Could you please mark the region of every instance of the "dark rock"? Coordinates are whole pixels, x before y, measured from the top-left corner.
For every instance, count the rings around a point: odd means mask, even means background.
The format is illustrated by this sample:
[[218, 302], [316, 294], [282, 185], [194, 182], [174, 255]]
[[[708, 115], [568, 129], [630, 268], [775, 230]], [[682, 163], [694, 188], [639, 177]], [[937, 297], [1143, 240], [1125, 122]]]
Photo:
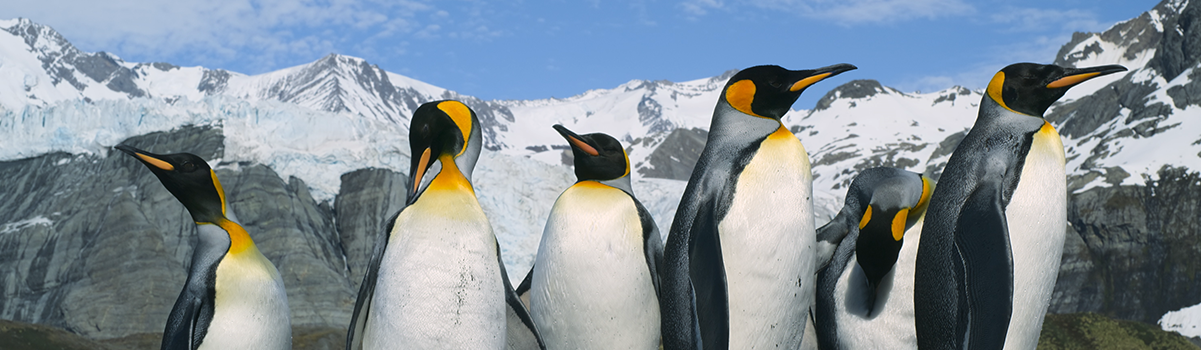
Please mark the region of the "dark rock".
[[1157, 71], [1169, 82], [1185, 71], [1197, 65], [1201, 58], [1201, 6], [1194, 2], [1183, 2], [1185, 8], [1179, 8], [1182, 3], [1178, 1], [1165, 0], [1154, 8], [1160, 13], [1165, 15], [1162, 21], [1164, 31], [1155, 54], [1147, 65]]
[[197, 87], [198, 90], [206, 95], [213, 95], [221, 93], [227, 87], [228, 79], [232, 76], [228, 71], [219, 69], [206, 69], [203, 73], [201, 80]]
[[341, 187], [335, 201], [337, 207], [335, 220], [341, 243], [340, 246], [345, 256], [350, 284], [356, 295], [373, 248], [380, 237], [385, 234], [385, 226], [392, 216], [404, 207], [406, 196], [406, 185], [407, 179], [404, 174], [385, 169], [360, 169], [341, 176]]
[[1159, 171], [1159, 180], [1150, 181], [1144, 186], [1125, 186], [1090, 189], [1069, 198], [1068, 218], [1084, 247], [1070, 237], [1066, 243], [1060, 275], [1063, 280], [1057, 284], [1050, 312], [1096, 312], [1127, 320], [1154, 323], [1166, 312], [1201, 303], [1201, 263], [1194, 258], [1201, 252], [1201, 199], [1195, 195], [1201, 192], [1201, 174], [1181, 168], [1164, 168]]
[[648, 177], [681, 180], [687, 181], [690, 177], [701, 152], [707, 141], [707, 131], [699, 129], [681, 129], [673, 130], [651, 154], [648, 158], [649, 167], [645, 167], [638, 170], [641, 175]]

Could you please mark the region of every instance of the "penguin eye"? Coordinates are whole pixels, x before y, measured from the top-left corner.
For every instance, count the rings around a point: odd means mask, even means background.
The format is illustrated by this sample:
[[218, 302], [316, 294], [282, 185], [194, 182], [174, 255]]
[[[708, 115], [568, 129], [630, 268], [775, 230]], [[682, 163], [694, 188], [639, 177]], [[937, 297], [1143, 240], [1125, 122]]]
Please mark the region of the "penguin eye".
[[195, 171], [197, 167], [194, 163], [184, 161], [180, 166], [180, 170], [184, 172], [191, 172]]
[[770, 80], [769, 79], [768, 83], [771, 87], [775, 88], [779, 88], [783, 85], [778, 79], [774, 79], [774, 78]]

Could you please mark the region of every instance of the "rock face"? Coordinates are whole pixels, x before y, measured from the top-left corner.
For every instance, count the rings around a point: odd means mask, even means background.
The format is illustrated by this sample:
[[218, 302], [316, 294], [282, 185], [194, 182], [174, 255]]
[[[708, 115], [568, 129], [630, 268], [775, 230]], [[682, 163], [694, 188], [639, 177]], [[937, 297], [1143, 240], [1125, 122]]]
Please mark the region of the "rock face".
[[1201, 174], [1180, 168], [1165, 168], [1160, 171], [1158, 180], [1150, 181], [1144, 186], [1124, 186], [1092, 189], [1073, 196], [1069, 203], [1068, 218], [1074, 230], [1070, 230], [1050, 313], [1098, 312], [1122, 319], [1156, 323], [1164, 313], [1201, 303], [1201, 263], [1194, 258], [1201, 252], [1201, 197]]
[[[92, 338], [113, 338], [138, 333], [162, 332], [168, 313], [183, 284], [194, 245], [196, 228], [188, 213], [145, 167], [122, 153], [112, 152], [108, 156], [52, 154], [0, 164], [0, 172], [10, 183], [0, 190], [0, 222], [7, 222], [0, 231], [0, 284], [4, 290], [0, 301], [0, 318], [52, 325]], [[351, 283], [340, 236], [334, 224], [335, 214], [328, 203], [315, 203], [303, 182], [293, 177], [286, 181], [264, 165], [227, 164], [216, 167], [231, 207], [263, 253], [279, 268], [287, 290], [294, 326], [346, 327], [353, 307], [358, 282]], [[207, 159], [220, 158], [223, 152], [221, 130], [204, 127], [187, 127], [178, 130], [135, 137], [124, 142], [157, 153], [172, 153], [185, 150]]]
[[687, 181], [690, 177], [701, 152], [707, 142], [708, 131], [698, 129], [676, 129], [668, 135], [660, 145], [653, 151], [648, 159], [649, 167], [639, 168], [639, 172], [642, 176]]

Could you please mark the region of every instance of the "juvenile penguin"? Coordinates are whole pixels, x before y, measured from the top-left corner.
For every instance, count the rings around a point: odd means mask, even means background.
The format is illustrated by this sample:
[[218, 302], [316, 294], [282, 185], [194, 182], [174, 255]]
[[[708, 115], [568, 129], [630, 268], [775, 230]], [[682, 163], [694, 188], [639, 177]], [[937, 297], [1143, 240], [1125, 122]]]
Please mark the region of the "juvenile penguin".
[[530, 312], [548, 348], [555, 349], [657, 349], [660, 343], [660, 324], [658, 296], [659, 280], [657, 268], [662, 259], [662, 242], [657, 228], [650, 214], [634, 196], [631, 185], [629, 160], [621, 144], [611, 136], [601, 133], [578, 135], [559, 124], [554, 128], [568, 141], [574, 156], [575, 171], [578, 181], [559, 196], [551, 210], [529, 278]]
[[808, 157], [800, 141], [780, 121], [806, 87], [855, 67], [846, 63], [817, 69], [793, 71], [776, 66], [755, 66], [738, 72], [725, 84], [715, 108], [706, 145], [699, 157], [674, 218], [665, 251], [662, 280], [663, 338], [665, 349], [775, 349], [793, 349], [800, 346], [814, 290], [815, 235], [811, 196], [812, 178]]
[[246, 230], [237, 223], [237, 218], [227, 206], [224, 192], [215, 173], [204, 160], [195, 155], [186, 153], [158, 155], [125, 145], [118, 145], [117, 149], [134, 157], [146, 166], [187, 209], [198, 226], [199, 237], [185, 284], [171, 311], [164, 331], [161, 350], [189, 349], [291, 349], [290, 313], [283, 281], [277, 269], [257, 248]]
[[837, 245], [828, 264], [819, 270], [814, 315], [820, 349], [917, 349], [913, 312], [913, 272], [921, 229], [920, 223], [933, 189], [933, 182], [924, 176], [899, 169], [881, 167], [864, 170], [850, 183], [843, 208], [830, 222], [817, 230], [818, 241]]
[[1020, 62], [1006, 67], [993, 77], [987, 87], [974, 125], [950, 157], [929, 205], [918, 250], [914, 301], [918, 344], [923, 349], [1035, 349], [1058, 272], [1066, 225], [1066, 192], [1065, 153], [1059, 134], [1043, 117], [1044, 112], [1071, 87], [1095, 77], [1127, 70], [1123, 66], [1111, 65], [1080, 69]]
[[[447, 100], [426, 103], [418, 107], [411, 119], [410, 135], [411, 161], [406, 206], [393, 216], [378, 239], [361, 286], [348, 332], [347, 349], [382, 349], [405, 348], [430, 349], [504, 349], [507, 345], [507, 328], [513, 326], [525, 328], [536, 337], [537, 332], [524, 307], [517, 298], [504, 269], [497, 240], [475, 194], [471, 180], [472, 171], [481, 150], [481, 131], [476, 114], [460, 101]], [[521, 325], [508, 325], [510, 315], [521, 321]], [[435, 168], [436, 172], [428, 182], [423, 181]]]

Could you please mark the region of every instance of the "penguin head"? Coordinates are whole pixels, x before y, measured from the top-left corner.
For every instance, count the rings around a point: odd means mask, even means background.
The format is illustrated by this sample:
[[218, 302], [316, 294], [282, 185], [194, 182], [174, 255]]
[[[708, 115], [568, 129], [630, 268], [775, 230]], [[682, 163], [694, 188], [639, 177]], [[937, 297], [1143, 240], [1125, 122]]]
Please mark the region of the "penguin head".
[[188, 210], [196, 223], [215, 223], [225, 217], [225, 202], [223, 189], [217, 177], [205, 160], [193, 154], [183, 153], [160, 155], [151, 153], [126, 145], [119, 145], [115, 148], [134, 157], [142, 163], [158, 177], [163, 186], [179, 200]]
[[444, 100], [425, 103], [416, 109], [411, 119], [410, 131], [411, 163], [409, 180], [412, 187], [409, 190], [410, 203], [415, 200], [426, 173], [435, 162], [441, 163], [440, 175], [449, 171], [457, 172], [469, 181], [471, 173], [480, 153], [481, 139], [478, 119], [474, 111], [461, 102], [452, 100]]
[[779, 120], [790, 110], [792, 105], [806, 88], [821, 80], [858, 68], [849, 64], [839, 64], [811, 70], [789, 70], [773, 65], [768, 65], [751, 67], [738, 72], [728, 81], [722, 93], [721, 99], [740, 112], [753, 116]]
[[863, 213], [858, 224], [859, 236], [856, 245], [856, 259], [873, 289], [877, 287], [882, 279], [894, 266], [902, 247], [905, 231], [912, 227], [923, 215], [933, 191], [933, 181], [922, 175], [896, 169], [891, 176], [876, 178], [873, 184], [869, 201], [863, 207]]
[[628, 157], [619, 141], [605, 133], [597, 133], [578, 135], [559, 124], [552, 127], [569, 142], [573, 153], [575, 170], [578, 181], [585, 181], [589, 180], [604, 181], [617, 179], [628, 176], [630, 172], [630, 167]]
[[987, 88], [987, 96], [1004, 108], [1017, 113], [1041, 117], [1050, 106], [1065, 94], [1068, 89], [1080, 83], [1096, 77], [1128, 70], [1121, 65], [1109, 65], [1085, 68], [1067, 68], [1054, 65], [1047, 65], [1031, 63], [1017, 63], [1006, 67], [994, 75]]

